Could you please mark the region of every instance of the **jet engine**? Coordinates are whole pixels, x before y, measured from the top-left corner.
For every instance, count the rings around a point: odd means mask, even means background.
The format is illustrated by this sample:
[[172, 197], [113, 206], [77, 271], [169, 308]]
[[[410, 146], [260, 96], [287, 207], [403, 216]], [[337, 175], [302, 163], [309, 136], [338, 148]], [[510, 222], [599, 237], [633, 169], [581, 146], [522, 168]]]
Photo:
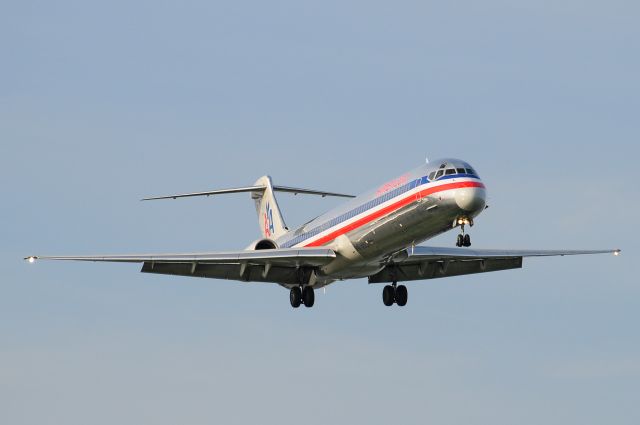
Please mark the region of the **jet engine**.
[[278, 247], [276, 243], [272, 240], [270, 239], [260, 239], [251, 243], [247, 249], [248, 250], [260, 250], [277, 249]]

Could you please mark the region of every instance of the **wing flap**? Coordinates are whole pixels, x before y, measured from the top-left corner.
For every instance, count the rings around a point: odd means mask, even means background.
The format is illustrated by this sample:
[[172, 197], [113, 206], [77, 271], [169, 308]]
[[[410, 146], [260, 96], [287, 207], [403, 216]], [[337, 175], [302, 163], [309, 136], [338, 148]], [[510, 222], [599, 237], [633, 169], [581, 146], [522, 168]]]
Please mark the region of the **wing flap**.
[[369, 283], [376, 283], [430, 279], [521, 268], [524, 257], [536, 257], [602, 254], [608, 253], [618, 255], [621, 251], [616, 249], [604, 250], [508, 250], [457, 248], [429, 247], [420, 246], [409, 250], [405, 250], [394, 256], [389, 264], [379, 272], [369, 277]]
[[464, 259], [470, 260], [477, 259], [487, 259], [491, 258], [496, 259], [502, 258], [527, 257], [563, 256], [578, 255], [603, 254], [609, 253], [616, 255], [620, 253], [619, 249], [597, 250], [515, 250], [481, 249], [437, 247], [418, 246], [411, 250], [407, 250], [403, 252], [404, 259], [400, 258], [394, 261], [417, 261], [433, 259], [436, 260], [451, 259], [455, 260]]
[[385, 268], [376, 274], [369, 277], [369, 283], [378, 283], [400, 281], [422, 280], [456, 276], [522, 268], [522, 257], [513, 257], [515, 258], [483, 259], [463, 260], [457, 261], [443, 260], [420, 263], [416, 262], [385, 267]]
[[309, 269], [299, 269], [290, 266], [249, 263], [244, 265], [241, 263], [219, 263], [215, 264], [199, 263], [190, 264], [180, 263], [157, 263], [145, 262], [142, 267], [141, 272], [147, 273], [193, 277], [210, 278], [231, 280], [247, 282], [271, 282], [281, 284], [295, 284], [300, 282], [301, 278], [301, 273], [309, 273]]
[[274, 282], [283, 285], [292, 285], [304, 281], [308, 281], [315, 269], [332, 261], [337, 256], [333, 250], [324, 248], [289, 248], [267, 250], [177, 254], [110, 255], [92, 256], [34, 256], [25, 258], [31, 263], [39, 259], [46, 260], [58, 260], [102, 262], [144, 263], [140, 272], [162, 274], [225, 279], [243, 281]]

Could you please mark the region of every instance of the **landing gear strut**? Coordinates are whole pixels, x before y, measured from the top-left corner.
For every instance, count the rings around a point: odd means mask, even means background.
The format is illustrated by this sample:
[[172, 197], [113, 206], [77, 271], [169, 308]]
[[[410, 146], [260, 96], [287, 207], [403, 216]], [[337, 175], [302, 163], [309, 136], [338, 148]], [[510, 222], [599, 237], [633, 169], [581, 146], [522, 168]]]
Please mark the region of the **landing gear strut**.
[[465, 234], [465, 225], [467, 221], [465, 220], [459, 220], [459, 221], [461, 228], [461, 232], [457, 237], [456, 246], [459, 247], [467, 247], [471, 246], [471, 239], [469, 234]]
[[406, 286], [402, 285], [397, 286], [397, 282], [394, 281], [392, 285], [387, 285], [384, 287], [382, 296], [384, 305], [391, 306], [395, 303], [399, 306], [406, 306], [408, 299], [408, 292]]
[[315, 298], [314, 289], [310, 286], [306, 286], [302, 287], [296, 286], [290, 289], [290, 303], [293, 308], [298, 308], [302, 304], [309, 308], [314, 305]]

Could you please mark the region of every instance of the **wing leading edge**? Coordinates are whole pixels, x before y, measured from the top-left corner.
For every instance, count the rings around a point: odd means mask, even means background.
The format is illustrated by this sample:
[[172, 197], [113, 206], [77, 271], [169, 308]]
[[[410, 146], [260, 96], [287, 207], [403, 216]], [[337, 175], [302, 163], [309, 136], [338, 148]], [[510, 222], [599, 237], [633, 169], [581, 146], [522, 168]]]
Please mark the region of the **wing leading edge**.
[[419, 246], [402, 252], [393, 258], [392, 262], [379, 272], [369, 277], [369, 283], [376, 283], [430, 279], [462, 275], [521, 268], [524, 257], [538, 257], [601, 254], [607, 253], [616, 255], [620, 254], [620, 249], [602, 250], [499, 250], [489, 249], [481, 250], [465, 248], [448, 248]]

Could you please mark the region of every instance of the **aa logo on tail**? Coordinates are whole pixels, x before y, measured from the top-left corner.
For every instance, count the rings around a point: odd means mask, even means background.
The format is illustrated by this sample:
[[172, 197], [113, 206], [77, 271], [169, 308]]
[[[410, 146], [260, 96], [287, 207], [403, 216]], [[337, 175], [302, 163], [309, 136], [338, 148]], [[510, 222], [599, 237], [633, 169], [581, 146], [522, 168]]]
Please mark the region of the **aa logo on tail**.
[[272, 208], [271, 210], [270, 205], [267, 201], [265, 211], [263, 215], [264, 221], [264, 233], [266, 237], [271, 237], [271, 236], [274, 232], [273, 215]]

